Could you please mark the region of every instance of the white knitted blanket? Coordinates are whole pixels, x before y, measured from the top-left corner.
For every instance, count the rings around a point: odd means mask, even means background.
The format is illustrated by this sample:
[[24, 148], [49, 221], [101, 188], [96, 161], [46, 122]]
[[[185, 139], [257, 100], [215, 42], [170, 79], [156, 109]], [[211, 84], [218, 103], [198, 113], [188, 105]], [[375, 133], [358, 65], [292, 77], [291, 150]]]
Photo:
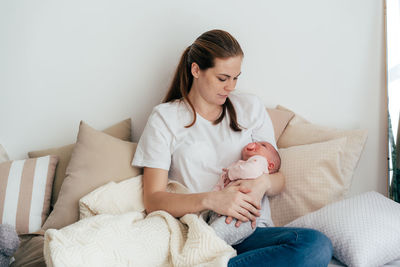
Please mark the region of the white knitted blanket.
[[[52, 229], [46, 230], [45, 237], [44, 253], [47, 266], [108, 266], [226, 266], [230, 258], [236, 255], [235, 250], [220, 239], [201, 217], [195, 214], [187, 214], [178, 220], [164, 211], [158, 211], [151, 213], [145, 217], [144, 213], [140, 211], [120, 212], [113, 212], [113, 207], [128, 207], [132, 200], [132, 190], [142, 190], [137, 186], [141, 181], [141, 177], [136, 177], [117, 184], [112, 182], [94, 191], [80, 201], [81, 217], [83, 213], [86, 218], [59, 230]], [[106, 203], [104, 196], [108, 197], [107, 211], [98, 207], [98, 203]], [[102, 210], [103, 214], [96, 215], [96, 210]]]

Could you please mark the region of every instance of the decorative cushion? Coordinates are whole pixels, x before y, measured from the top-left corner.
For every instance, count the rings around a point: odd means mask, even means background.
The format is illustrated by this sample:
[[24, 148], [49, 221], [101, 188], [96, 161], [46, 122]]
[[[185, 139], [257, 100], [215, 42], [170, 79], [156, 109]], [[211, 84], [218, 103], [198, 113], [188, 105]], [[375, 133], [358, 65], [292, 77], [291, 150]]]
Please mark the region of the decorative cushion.
[[294, 125], [299, 124], [310, 123], [310, 122], [298, 114], [291, 110], [281, 105], [277, 105], [276, 108], [278, 110], [289, 112], [295, 113], [294, 114], [294, 115], [290, 121], [289, 121], [288, 125]]
[[[60, 189], [65, 177], [66, 168], [70, 160], [73, 149], [76, 144], [71, 144], [65, 146], [43, 150], [38, 151], [34, 151], [28, 152], [28, 157], [33, 158], [40, 157], [48, 155], [56, 155], [60, 158], [57, 166], [53, 185], [51, 201], [51, 207], [53, 207], [57, 200]], [[125, 141], [131, 141], [131, 119], [129, 118], [118, 123], [102, 131], [114, 137], [121, 139]]]
[[18, 234], [32, 233], [40, 229], [49, 214], [51, 193], [55, 170], [58, 160], [57, 156], [47, 156], [39, 158], [4, 162], [0, 164], [0, 223], [4, 224], [6, 223], [15, 227]]
[[267, 110], [271, 119], [274, 128], [275, 140], [277, 141], [286, 127], [289, 121], [293, 118], [295, 114], [294, 113], [290, 111], [282, 110], [277, 109], [267, 108]]
[[[296, 114], [290, 122], [280, 137], [277, 144], [278, 148], [285, 148], [293, 146], [316, 143], [344, 137], [347, 137], [345, 148], [343, 152], [343, 157], [341, 162], [343, 179], [345, 191], [343, 192], [344, 196], [348, 191], [350, 187], [354, 172], [365, 144], [367, 137], [367, 131], [359, 129], [355, 130], [341, 130], [317, 125], [310, 123], [300, 116]], [[276, 109], [283, 110], [287, 110], [287, 109], [279, 105]]]
[[316, 229], [322, 232], [329, 237], [332, 242], [334, 250], [334, 257], [348, 266], [381, 266], [400, 257], [400, 204], [393, 201], [376, 192], [371, 191], [343, 200], [333, 203], [319, 210], [299, 218], [287, 225], [289, 227], [304, 227]]
[[345, 189], [341, 169], [341, 161], [346, 143], [346, 137], [325, 142], [279, 149], [281, 160], [281, 168], [280, 170], [286, 179], [285, 190], [278, 195], [270, 197], [271, 214], [273, 222], [277, 226], [281, 226], [301, 216], [318, 209], [336, 200], [341, 198]]
[[1, 144], [0, 146], [0, 163], [2, 163], [6, 161], [9, 161], [9, 158], [5, 150]]
[[76, 144], [73, 150], [69, 164], [66, 170], [66, 176], [63, 183], [56, 203], [53, 210], [43, 226], [44, 231], [50, 228], [60, 229], [79, 220], [79, 214], [78, 203], [80, 198], [102, 185], [110, 181], [120, 181], [140, 174], [140, 169], [132, 166], [131, 163], [137, 144], [121, 140], [99, 131], [95, 130], [85, 123], [81, 121]]

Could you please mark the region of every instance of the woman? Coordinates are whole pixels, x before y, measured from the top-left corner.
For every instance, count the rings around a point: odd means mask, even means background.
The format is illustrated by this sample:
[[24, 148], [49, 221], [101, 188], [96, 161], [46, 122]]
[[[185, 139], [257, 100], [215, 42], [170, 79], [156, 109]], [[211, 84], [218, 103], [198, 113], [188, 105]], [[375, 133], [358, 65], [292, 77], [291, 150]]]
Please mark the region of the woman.
[[[235, 223], [237, 227], [242, 222], [251, 221], [254, 228], [256, 217], [264, 215], [259, 212], [261, 199], [265, 194], [272, 196], [280, 193], [284, 186], [284, 177], [280, 172], [270, 175], [262, 175], [256, 179], [236, 181], [221, 191], [211, 191], [218, 180], [222, 168], [240, 159], [240, 151], [245, 144], [256, 141], [268, 141], [276, 147], [271, 121], [260, 100], [254, 96], [243, 94], [239, 95], [232, 93], [241, 72], [243, 53], [239, 43], [227, 32], [220, 30], [213, 30], [204, 33], [190, 46], [184, 51], [164, 102], [154, 108], [139, 142], [132, 165], [144, 167], [143, 181], [144, 203], [147, 213], [161, 209], [176, 217], [205, 210], [212, 210], [219, 214], [227, 216], [226, 223]], [[229, 266], [327, 266], [332, 254], [332, 246], [329, 239], [319, 232], [309, 229], [270, 227], [258, 227], [255, 232], [241, 243], [234, 246], [238, 255], [229, 261]], [[176, 180], [188, 188], [193, 194], [179, 194], [166, 192], [168, 178]]]

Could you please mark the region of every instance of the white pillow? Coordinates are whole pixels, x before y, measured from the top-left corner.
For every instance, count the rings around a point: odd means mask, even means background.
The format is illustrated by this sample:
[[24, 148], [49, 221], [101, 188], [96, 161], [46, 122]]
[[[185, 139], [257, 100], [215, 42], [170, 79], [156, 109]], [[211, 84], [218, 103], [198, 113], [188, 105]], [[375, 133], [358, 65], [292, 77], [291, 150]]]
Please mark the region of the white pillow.
[[[142, 175], [140, 175], [135, 177], [129, 178], [118, 183], [112, 181], [100, 187], [81, 198], [79, 202], [80, 219], [102, 214], [111, 214], [115, 215], [133, 211], [141, 212], [145, 212], [145, 208], [143, 202], [143, 194]], [[188, 189], [179, 183], [171, 180], [167, 184], [166, 192], [183, 193], [189, 193]]]
[[101, 214], [111, 214], [116, 215], [131, 211], [144, 212], [143, 197], [142, 175], [126, 179], [118, 183], [112, 181], [98, 188], [80, 199], [79, 201], [80, 219]]
[[376, 192], [371, 191], [357, 196], [330, 204], [319, 210], [305, 215], [286, 225], [288, 227], [303, 227], [315, 229], [320, 231], [329, 237], [332, 242], [334, 250], [334, 257], [348, 266], [381, 266], [400, 257], [400, 204], [393, 201]]
[[9, 161], [9, 158], [5, 150], [1, 144], [0, 147], [0, 163], [4, 162]]

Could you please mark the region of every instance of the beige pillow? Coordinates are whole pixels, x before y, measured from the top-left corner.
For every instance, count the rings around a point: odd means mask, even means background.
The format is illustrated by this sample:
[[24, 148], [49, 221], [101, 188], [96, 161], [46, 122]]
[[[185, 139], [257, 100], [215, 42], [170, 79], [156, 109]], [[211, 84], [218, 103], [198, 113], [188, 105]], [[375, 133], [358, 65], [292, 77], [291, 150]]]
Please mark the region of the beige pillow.
[[289, 121], [293, 118], [295, 114], [293, 112], [284, 110], [275, 109], [267, 108], [267, 110], [271, 119], [274, 128], [274, 132], [276, 143], [286, 127]]
[[298, 114], [295, 113], [289, 109], [283, 106], [279, 105], [277, 105], [276, 108], [278, 110], [289, 112], [292, 112], [294, 115], [291, 120], [290, 120], [288, 124], [291, 125], [306, 123], [311, 123], [304, 118]]
[[47, 156], [39, 158], [11, 161], [5, 162], [0, 164], [0, 224], [9, 224], [15, 227], [18, 234], [25, 234], [35, 232], [39, 230], [49, 214], [50, 208], [50, 202], [52, 185], [56, 166], [58, 160], [57, 156]]
[[[65, 177], [65, 173], [66, 169], [71, 157], [71, 154], [75, 144], [71, 144], [65, 146], [43, 150], [38, 151], [34, 151], [28, 152], [28, 157], [33, 158], [40, 157], [48, 155], [56, 155], [60, 158], [57, 166], [53, 185], [51, 201], [51, 207], [53, 207], [57, 200], [60, 189]], [[131, 141], [131, 119], [126, 119], [102, 131], [114, 137], [121, 139], [125, 141]]]
[[[310, 123], [296, 114], [292, 120], [289, 123], [285, 130], [280, 137], [277, 144], [278, 148], [286, 148], [288, 147], [326, 141], [343, 137], [347, 137], [346, 144], [341, 164], [342, 168], [343, 180], [345, 188], [344, 195], [348, 191], [351, 185], [353, 175], [366, 141], [367, 137], [367, 131], [359, 129], [355, 130], [340, 130], [317, 125]], [[286, 110], [286, 109], [278, 105], [278, 109]]]
[[81, 121], [76, 144], [71, 155], [71, 159], [66, 171], [66, 176], [61, 188], [58, 199], [53, 210], [44, 225], [43, 229], [53, 228], [58, 229], [78, 221], [79, 217], [78, 203], [80, 198], [102, 185], [110, 181], [120, 181], [129, 177], [140, 175], [140, 169], [132, 166], [131, 163], [137, 144], [121, 140], [99, 131], [95, 130], [85, 123]]
[[273, 221], [276, 226], [282, 226], [301, 216], [318, 209], [334, 201], [341, 199], [345, 190], [345, 182], [342, 173], [341, 163], [348, 138], [341, 138], [325, 142], [306, 145], [295, 146], [279, 149], [281, 160], [281, 171], [286, 179], [286, 183], [284, 191], [278, 195], [270, 197], [271, 213]]

